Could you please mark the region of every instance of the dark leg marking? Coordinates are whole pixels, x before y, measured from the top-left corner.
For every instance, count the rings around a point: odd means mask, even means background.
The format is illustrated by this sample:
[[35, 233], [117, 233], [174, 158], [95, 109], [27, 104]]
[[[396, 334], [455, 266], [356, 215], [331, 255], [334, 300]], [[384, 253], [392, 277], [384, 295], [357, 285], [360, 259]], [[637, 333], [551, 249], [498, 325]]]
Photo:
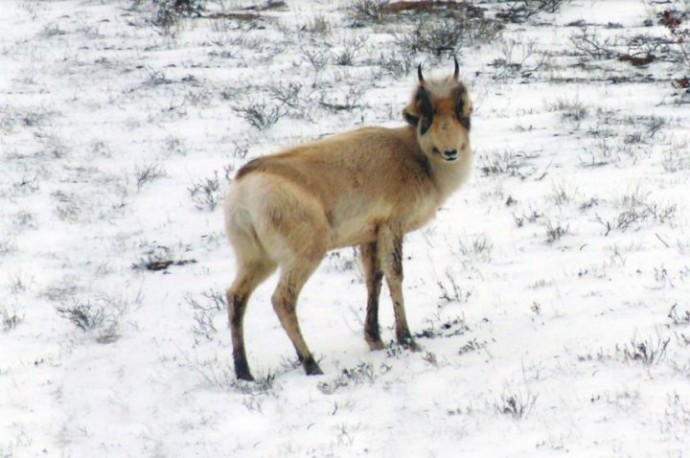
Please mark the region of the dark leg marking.
[[380, 265], [376, 242], [361, 245], [361, 250], [362, 260], [365, 272], [367, 290], [368, 294], [366, 319], [365, 324], [365, 338], [371, 350], [378, 350], [383, 348], [384, 346], [380, 336], [380, 330], [378, 318], [379, 299], [383, 275]]

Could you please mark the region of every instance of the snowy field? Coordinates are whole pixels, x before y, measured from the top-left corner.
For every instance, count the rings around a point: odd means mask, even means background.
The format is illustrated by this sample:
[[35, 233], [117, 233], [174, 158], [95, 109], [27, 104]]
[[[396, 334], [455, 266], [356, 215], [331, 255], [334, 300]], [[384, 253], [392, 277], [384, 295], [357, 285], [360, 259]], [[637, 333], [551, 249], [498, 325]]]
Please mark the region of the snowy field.
[[[690, 156], [690, 48], [688, 0], [471, 1], [469, 6], [442, 4], [420, 10], [400, 2], [335, 0], [264, 2], [237, 0], [189, 1], [204, 10], [180, 12], [149, 0], [2, 0], [0, 18], [0, 457], [553, 457], [690, 457]], [[248, 160], [305, 141], [363, 125], [397, 126], [416, 83], [416, 63], [423, 63], [427, 75], [451, 73], [455, 53], [475, 104], [472, 137], [476, 160], [471, 180], [443, 207], [430, 225], [406, 237], [404, 290], [410, 327], [423, 351], [410, 352], [393, 343], [393, 310], [384, 287], [380, 313], [387, 350], [370, 353], [362, 335], [367, 293], [354, 249], [330, 253], [302, 292], [298, 311], [303, 333], [326, 375], [306, 377], [269, 303], [275, 276], [259, 288], [250, 302], [245, 324], [249, 361], [258, 382], [241, 384], [234, 378], [224, 292], [234, 275], [233, 254], [223, 232], [222, 202], [236, 169]]]

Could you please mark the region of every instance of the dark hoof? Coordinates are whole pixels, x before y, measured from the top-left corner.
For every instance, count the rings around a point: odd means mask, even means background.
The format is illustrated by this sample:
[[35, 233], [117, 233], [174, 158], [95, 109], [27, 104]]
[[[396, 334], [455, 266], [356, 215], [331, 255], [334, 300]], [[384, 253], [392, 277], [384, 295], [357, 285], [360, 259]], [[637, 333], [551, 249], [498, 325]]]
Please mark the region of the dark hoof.
[[253, 381], [255, 380], [251, 374], [246, 359], [239, 357], [235, 357], [234, 360], [235, 371], [237, 379], [242, 380], [249, 381]]
[[236, 376], [238, 380], [248, 381], [249, 382], [254, 382], [255, 380], [253, 376], [248, 371], [246, 372], [236, 371]]
[[421, 351], [421, 347], [415, 342], [411, 336], [405, 336], [407, 337], [400, 338], [398, 339], [398, 343], [404, 348], [410, 351], [417, 352], [417, 351]]
[[323, 373], [318, 365], [312, 357], [307, 357], [303, 362], [303, 366], [306, 374], [311, 376], [312, 375], [322, 375]]
[[385, 346], [382, 340], [368, 340], [367, 338], [367, 343], [371, 351], [375, 351], [382, 350], [386, 347]]
[[372, 351], [384, 349], [384, 344], [380, 336], [380, 331], [377, 325], [371, 328], [365, 327], [364, 337], [369, 347]]

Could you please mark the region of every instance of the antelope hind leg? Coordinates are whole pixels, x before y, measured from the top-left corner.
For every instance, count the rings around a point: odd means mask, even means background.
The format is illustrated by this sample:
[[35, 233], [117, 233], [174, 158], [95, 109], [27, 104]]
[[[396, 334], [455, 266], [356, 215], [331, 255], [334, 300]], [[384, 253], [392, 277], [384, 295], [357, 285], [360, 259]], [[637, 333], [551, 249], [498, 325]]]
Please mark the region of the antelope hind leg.
[[292, 342], [298, 357], [307, 375], [319, 375], [323, 373], [315, 360], [302, 335], [296, 313], [297, 298], [304, 284], [317, 266], [319, 262], [305, 262], [284, 269], [272, 298], [273, 307], [284, 329]]
[[275, 269], [275, 264], [267, 260], [262, 261], [240, 262], [237, 276], [231, 287], [227, 290], [226, 295], [228, 307], [229, 323], [231, 331], [233, 350], [233, 358], [236, 377], [241, 380], [254, 381], [249, 368], [246, 355], [243, 331], [243, 320], [249, 298], [254, 289]]

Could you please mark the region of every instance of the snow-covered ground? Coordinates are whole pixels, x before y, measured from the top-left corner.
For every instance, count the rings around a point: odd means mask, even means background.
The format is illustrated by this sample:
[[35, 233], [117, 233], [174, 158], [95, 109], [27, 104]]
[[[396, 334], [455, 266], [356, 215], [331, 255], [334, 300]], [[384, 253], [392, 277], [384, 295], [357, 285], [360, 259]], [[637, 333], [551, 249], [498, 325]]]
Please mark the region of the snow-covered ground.
[[[690, 96], [672, 81], [690, 74], [690, 62], [658, 14], [674, 7], [686, 12], [680, 27], [690, 22], [688, 1], [574, 0], [519, 21], [516, 3], [474, 1], [485, 16], [466, 23], [454, 47], [475, 103], [472, 138], [476, 157], [472, 180], [441, 209], [431, 225], [405, 238], [405, 290], [410, 325], [424, 351], [411, 353], [391, 343], [385, 351], [370, 352], [362, 336], [366, 291], [354, 249], [330, 253], [303, 291], [298, 309], [303, 332], [326, 375], [305, 377], [269, 302], [275, 278], [260, 287], [250, 302], [245, 323], [249, 362], [259, 382], [242, 384], [234, 380], [224, 292], [233, 277], [233, 255], [223, 233], [221, 204], [235, 170], [250, 158], [359, 125], [397, 126], [416, 80], [415, 64], [423, 62], [428, 75], [452, 72], [451, 53], [430, 51], [414, 40], [448, 30], [450, 12], [366, 15], [359, 6], [379, 7], [386, 2], [345, 0], [286, 2], [208, 1], [203, 16], [162, 21], [157, 3], [108, 0], [2, 0], [0, 28], [0, 457], [121, 457], [213, 457], [602, 456], [678, 457], [690, 455], [690, 129]], [[385, 341], [392, 341], [392, 307], [384, 289], [381, 309]]]

